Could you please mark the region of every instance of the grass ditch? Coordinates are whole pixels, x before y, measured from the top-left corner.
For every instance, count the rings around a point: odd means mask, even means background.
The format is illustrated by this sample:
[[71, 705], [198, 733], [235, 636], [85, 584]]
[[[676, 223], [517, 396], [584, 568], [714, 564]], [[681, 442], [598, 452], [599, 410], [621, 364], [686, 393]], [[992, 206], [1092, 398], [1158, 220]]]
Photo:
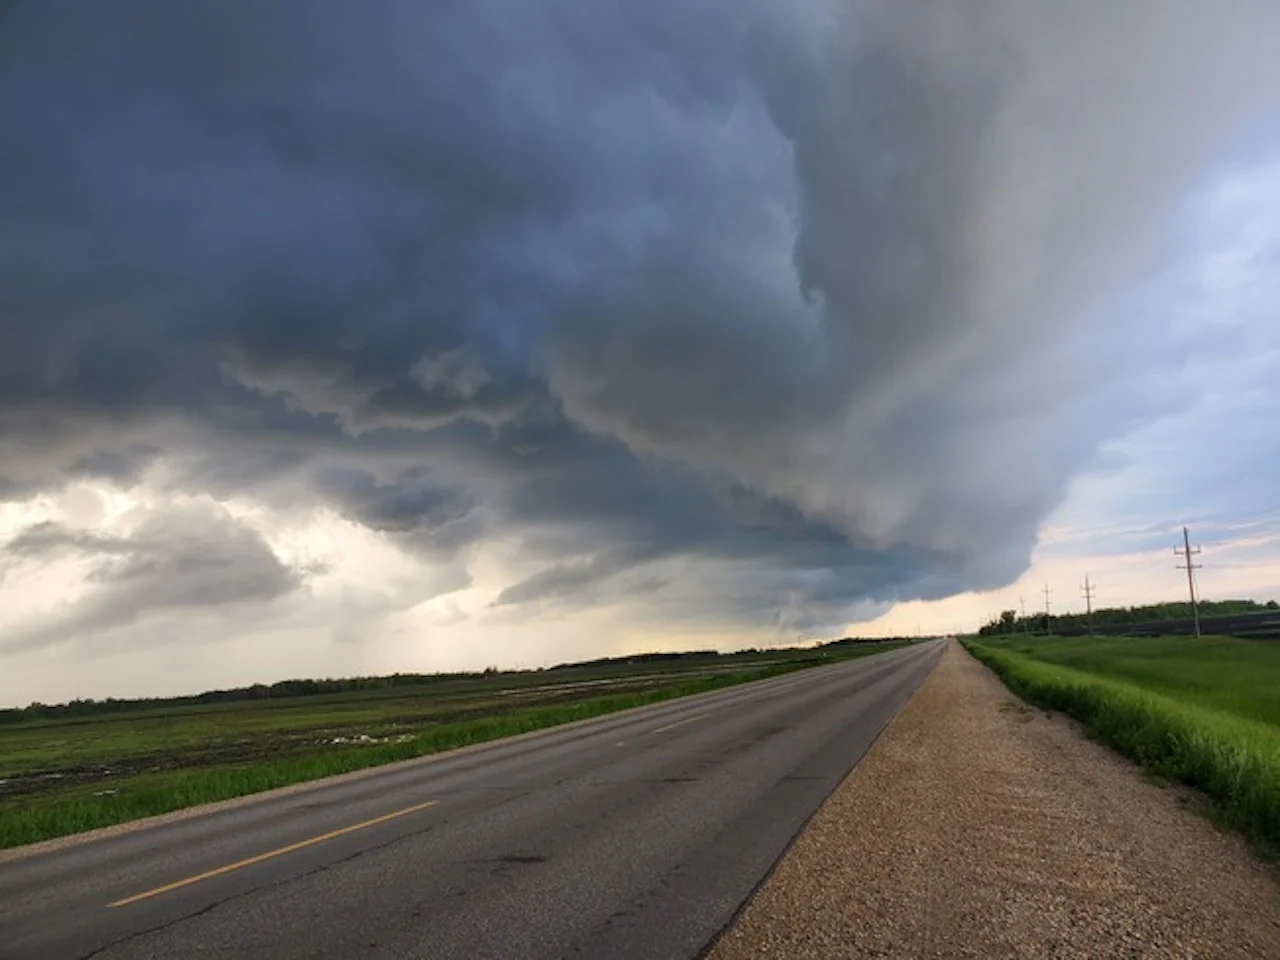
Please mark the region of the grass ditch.
[[[493, 706], [490, 715], [430, 724], [409, 735], [388, 742], [342, 746], [272, 759], [261, 758], [203, 768], [132, 774], [86, 785], [73, 785], [50, 793], [15, 797], [0, 806], [0, 850], [182, 809], [490, 741], [636, 707], [727, 687], [893, 649], [904, 644], [880, 644], [870, 647], [791, 660], [710, 675], [679, 678], [642, 690], [593, 696], [571, 702], [524, 706]], [[94, 723], [74, 725], [90, 731]]]
[[1010, 690], [1030, 703], [1065, 713], [1079, 720], [1090, 735], [1122, 753], [1153, 774], [1197, 788], [1211, 800], [1214, 817], [1223, 824], [1241, 831], [1271, 860], [1280, 852], [1280, 731], [1276, 681], [1280, 676], [1280, 647], [1223, 638], [1111, 638], [1059, 640], [1045, 639], [1015, 641], [965, 640], [966, 648], [995, 671]]

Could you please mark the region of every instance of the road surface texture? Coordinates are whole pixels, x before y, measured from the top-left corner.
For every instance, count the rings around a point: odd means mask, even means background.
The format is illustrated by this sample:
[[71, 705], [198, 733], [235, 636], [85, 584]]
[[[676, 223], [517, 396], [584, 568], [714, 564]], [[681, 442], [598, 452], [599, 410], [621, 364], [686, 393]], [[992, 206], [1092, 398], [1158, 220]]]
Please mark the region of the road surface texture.
[[939, 666], [811, 822], [712, 953], [711, 960], [893, 957], [1060, 958], [1280, 958], [1280, 884], [1237, 837], [1222, 833], [1192, 809], [1198, 805], [1187, 791], [1153, 785], [1126, 761], [1082, 737], [1071, 720], [1027, 708], [1009, 694], [994, 675], [953, 643]]
[[606, 717], [421, 762], [49, 850], [0, 863], [0, 958], [303, 957], [523, 958], [527, 957], [694, 958], [727, 923], [800, 829], [936, 664], [944, 646], [934, 642]]

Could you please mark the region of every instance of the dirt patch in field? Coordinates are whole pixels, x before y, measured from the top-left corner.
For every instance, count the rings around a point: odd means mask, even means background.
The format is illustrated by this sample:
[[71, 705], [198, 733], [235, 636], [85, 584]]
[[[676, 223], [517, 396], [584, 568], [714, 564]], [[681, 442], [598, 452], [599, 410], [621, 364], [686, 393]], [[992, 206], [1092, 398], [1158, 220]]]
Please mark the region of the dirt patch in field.
[[952, 643], [939, 666], [820, 811], [709, 956], [717, 960], [771, 957], [1180, 958], [1280, 957], [1280, 887], [1273, 869], [1259, 862], [1240, 838], [1222, 832], [1196, 813], [1186, 790], [1155, 785], [1128, 762], [1083, 737], [1071, 721], [1024, 706], [985, 668]]

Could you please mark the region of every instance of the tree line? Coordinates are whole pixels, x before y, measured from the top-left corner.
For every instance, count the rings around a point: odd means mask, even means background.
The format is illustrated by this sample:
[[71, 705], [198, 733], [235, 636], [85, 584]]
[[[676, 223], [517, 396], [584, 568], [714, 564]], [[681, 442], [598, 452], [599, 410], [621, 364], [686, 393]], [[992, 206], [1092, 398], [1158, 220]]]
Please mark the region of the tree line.
[[0, 709], [0, 724], [42, 719], [63, 719], [141, 710], [233, 702], [281, 699], [359, 691], [372, 691], [404, 686], [414, 686], [436, 681], [480, 674], [396, 674], [388, 676], [335, 679], [289, 679], [270, 684], [255, 684], [244, 687], [208, 691], [188, 696], [157, 698], [83, 698], [60, 704], [33, 703], [23, 708]]
[[[1036, 614], [1021, 618], [1015, 610], [1006, 610], [979, 628], [979, 634], [985, 636], [1033, 632], [1074, 634], [1087, 631], [1090, 619], [1083, 613], [1055, 615]], [[1193, 613], [1190, 601], [1182, 601], [1130, 607], [1101, 608], [1093, 612], [1092, 621], [1095, 632], [1104, 633], [1110, 628], [1118, 628], [1157, 621], [1191, 620]], [[1259, 613], [1279, 610], [1280, 606], [1274, 599], [1265, 603], [1250, 600], [1200, 601], [1199, 610], [1201, 618]]]

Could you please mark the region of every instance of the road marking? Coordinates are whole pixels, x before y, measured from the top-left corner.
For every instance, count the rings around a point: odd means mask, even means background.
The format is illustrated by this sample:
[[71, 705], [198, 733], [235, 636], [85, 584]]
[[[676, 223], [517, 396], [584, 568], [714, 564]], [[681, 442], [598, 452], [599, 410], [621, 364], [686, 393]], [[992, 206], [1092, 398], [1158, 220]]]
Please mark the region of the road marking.
[[423, 810], [436, 805], [439, 801], [432, 800], [389, 813], [251, 857], [137, 894], [108, 904], [110, 908], [122, 907], [268, 860], [354, 832]]
[[618, 748], [625, 746], [626, 742], [627, 741], [620, 741], [616, 743], [615, 742], [615, 747], [620, 747]]
[[702, 713], [684, 719], [658, 728], [651, 732], [656, 734], [665, 732], [706, 717], [708, 713]]

